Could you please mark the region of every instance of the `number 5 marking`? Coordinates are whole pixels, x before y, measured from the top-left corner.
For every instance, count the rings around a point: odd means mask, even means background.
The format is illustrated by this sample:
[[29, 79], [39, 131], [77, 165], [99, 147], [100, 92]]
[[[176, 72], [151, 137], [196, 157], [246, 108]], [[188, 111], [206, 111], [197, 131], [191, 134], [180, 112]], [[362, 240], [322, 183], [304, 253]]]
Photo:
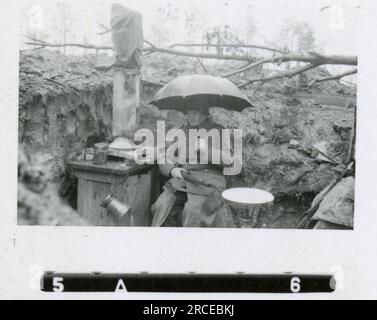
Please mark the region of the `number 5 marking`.
[[64, 290], [64, 286], [63, 281], [64, 279], [60, 277], [54, 277], [53, 280], [53, 291], [56, 292], [62, 292]]
[[301, 287], [300, 284], [300, 279], [297, 277], [293, 277], [290, 282], [290, 288], [291, 292], [296, 293], [300, 292]]

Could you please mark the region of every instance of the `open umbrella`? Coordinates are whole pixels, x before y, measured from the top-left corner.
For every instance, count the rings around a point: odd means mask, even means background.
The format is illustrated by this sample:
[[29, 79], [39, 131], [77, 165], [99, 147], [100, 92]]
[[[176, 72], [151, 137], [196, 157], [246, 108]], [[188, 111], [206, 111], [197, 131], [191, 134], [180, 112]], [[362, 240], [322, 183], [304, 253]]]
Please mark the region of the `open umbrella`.
[[253, 107], [247, 99], [237, 87], [230, 81], [224, 78], [207, 75], [186, 75], [175, 78], [158, 91], [150, 103], [155, 105], [160, 109], [172, 109], [184, 112], [189, 106], [193, 106], [201, 108], [206, 108], [214, 106], [240, 111], [248, 107]]

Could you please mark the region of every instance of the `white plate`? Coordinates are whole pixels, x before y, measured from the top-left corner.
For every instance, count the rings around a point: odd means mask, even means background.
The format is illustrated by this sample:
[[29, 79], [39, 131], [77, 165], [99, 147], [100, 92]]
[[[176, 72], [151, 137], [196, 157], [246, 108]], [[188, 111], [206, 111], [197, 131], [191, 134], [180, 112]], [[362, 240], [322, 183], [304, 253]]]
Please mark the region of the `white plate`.
[[230, 188], [232, 189], [227, 189], [222, 192], [222, 197], [226, 200], [238, 203], [245, 204], [261, 204], [271, 202], [274, 200], [274, 196], [269, 192], [263, 190], [252, 188]]

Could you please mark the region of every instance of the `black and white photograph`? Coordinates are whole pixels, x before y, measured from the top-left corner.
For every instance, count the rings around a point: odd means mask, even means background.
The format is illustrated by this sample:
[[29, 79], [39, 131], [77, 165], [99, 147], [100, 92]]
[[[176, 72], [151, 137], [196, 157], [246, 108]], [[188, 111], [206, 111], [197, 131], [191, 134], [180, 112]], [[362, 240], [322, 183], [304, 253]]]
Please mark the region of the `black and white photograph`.
[[126, 1], [121, 4], [93, 4], [86, 8], [74, 3], [30, 3], [22, 8], [19, 75], [19, 97], [18, 224], [53, 225], [243, 228], [264, 228], [353, 229], [357, 100], [357, 4], [350, 2], [345, 6], [328, 6], [322, 1], [300, 4], [296, 1], [279, 1], [274, 5], [260, 1], [217, 1], [217, 13], [213, 14], [214, 1], [153, 1], [148, 7], [141, 1]]
[[17, 0], [12, 2], [0, 0], [0, 136], [2, 153], [0, 159], [0, 299], [68, 300], [72, 299], [129, 300], [128, 312], [136, 317], [222, 316], [235, 319], [253, 309], [245, 300], [375, 299], [377, 279], [376, 214], [376, 150], [377, 48], [374, 42], [377, 32], [377, 4], [371, 0], [79, 0]]

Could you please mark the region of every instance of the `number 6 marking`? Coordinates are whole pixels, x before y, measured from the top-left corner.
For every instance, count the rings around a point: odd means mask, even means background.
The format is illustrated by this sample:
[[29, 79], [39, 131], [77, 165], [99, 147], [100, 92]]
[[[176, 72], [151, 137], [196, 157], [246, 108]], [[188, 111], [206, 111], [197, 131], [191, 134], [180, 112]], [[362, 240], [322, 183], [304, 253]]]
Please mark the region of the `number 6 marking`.
[[64, 286], [62, 282], [63, 282], [64, 279], [60, 277], [54, 277], [53, 280], [53, 291], [56, 292], [62, 292], [64, 290]]
[[293, 277], [290, 282], [290, 288], [291, 292], [296, 293], [300, 292], [301, 287], [300, 286], [300, 279], [297, 277]]

